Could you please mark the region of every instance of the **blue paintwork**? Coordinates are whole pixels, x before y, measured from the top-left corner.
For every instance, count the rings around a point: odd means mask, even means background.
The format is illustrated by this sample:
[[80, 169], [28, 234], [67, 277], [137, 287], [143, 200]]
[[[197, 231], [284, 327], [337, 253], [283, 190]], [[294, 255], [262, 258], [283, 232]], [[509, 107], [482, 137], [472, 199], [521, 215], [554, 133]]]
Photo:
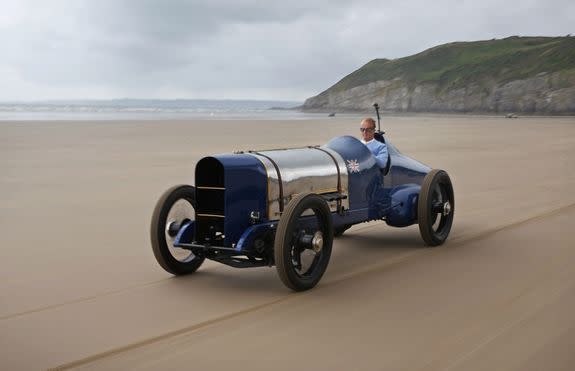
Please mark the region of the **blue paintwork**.
[[190, 243], [193, 241], [194, 235], [194, 228], [195, 222], [193, 221], [188, 221], [181, 226], [175, 238], [174, 239], [174, 245], [176, 245], [180, 243]]
[[346, 163], [355, 162], [359, 165], [359, 171], [353, 172], [348, 170], [348, 188], [349, 194], [350, 210], [369, 209], [376, 193], [378, 193], [382, 187], [380, 167], [377, 164], [375, 158], [366, 146], [354, 137], [348, 136], [341, 136], [333, 139], [326, 144], [327, 147], [337, 152], [343, 158]]
[[431, 170], [431, 168], [411, 158], [400, 153], [393, 144], [387, 141], [388, 149], [390, 156], [391, 164], [389, 172], [385, 175], [384, 186], [389, 192], [390, 203], [392, 207], [385, 215], [386, 224], [397, 227], [403, 227], [411, 225], [417, 222], [417, 204], [418, 198], [425, 175]]
[[417, 205], [418, 197], [421, 187], [419, 184], [404, 184], [406, 185], [395, 186], [389, 193], [391, 206], [386, 213], [385, 218], [387, 224], [396, 227], [404, 227], [413, 224], [417, 221]]
[[388, 184], [386, 181], [386, 187], [390, 187], [412, 183], [421, 185], [425, 176], [431, 169], [431, 168], [409, 157], [402, 154], [390, 143], [388, 143], [388, 147], [391, 160], [391, 167], [389, 173], [386, 175], [391, 175]]
[[[349, 209], [342, 215], [336, 213], [332, 214], [334, 226], [350, 225], [373, 220], [385, 219], [388, 225], [398, 227], [403, 227], [417, 223], [417, 200], [424, 177], [431, 169], [427, 166], [402, 154], [386, 139], [390, 163], [387, 174], [378, 166], [374, 157], [366, 146], [355, 137], [341, 136], [331, 140], [325, 146], [337, 152], [348, 163], [358, 163], [357, 172], [348, 166]], [[270, 231], [277, 222], [271, 222], [267, 219], [267, 173], [261, 162], [251, 155], [241, 154], [224, 154], [211, 157], [223, 164], [225, 189], [225, 220], [224, 224], [225, 236], [224, 247], [233, 247], [239, 252], [244, 252], [249, 255], [253, 250], [254, 241]], [[250, 224], [249, 216], [251, 211], [259, 211], [262, 218], [256, 225]], [[194, 228], [192, 222], [178, 241], [191, 243], [190, 227]]]
[[[245, 229], [234, 248], [238, 252], [242, 252], [247, 253], [251, 252], [255, 241], [259, 236], [260, 238], [277, 224], [277, 222], [266, 222], [264, 223], [254, 224]], [[180, 228], [174, 240], [173, 244], [176, 246], [182, 243], [185, 244], [189, 244], [194, 242], [194, 221], [190, 221], [183, 224]]]
[[[249, 220], [251, 211], [258, 211], [261, 215], [265, 217], [267, 208], [267, 175], [264, 167], [259, 160], [250, 155], [244, 154], [223, 154], [210, 157], [216, 160], [223, 166], [224, 172], [225, 200], [224, 198], [224, 228], [225, 234], [224, 247], [230, 247], [237, 242], [247, 228], [250, 227]], [[266, 221], [265, 218], [261, 221]]]
[[389, 171], [385, 175], [382, 170], [377, 164], [374, 157], [364, 144], [355, 137], [347, 136], [333, 138], [325, 146], [339, 153], [346, 162], [355, 161], [359, 164], [359, 172], [349, 171], [349, 193], [350, 209], [347, 216], [333, 218], [336, 226], [347, 224], [352, 224], [385, 218], [389, 225], [401, 227], [413, 224], [417, 219], [415, 207], [423, 178], [432, 169], [402, 154], [387, 140], [390, 163]]
[[264, 234], [270, 230], [273, 226], [277, 224], [276, 222], [264, 222], [266, 223], [256, 224], [251, 226], [247, 229], [245, 231], [240, 238], [235, 248], [238, 251], [251, 251], [254, 241], [259, 237], [261, 238]]
[[238, 240], [249, 226], [249, 216], [252, 211], [259, 211], [262, 216], [266, 216], [267, 190], [267, 176], [266, 171], [262, 163], [251, 155], [241, 154], [234, 154], [230, 155], [219, 155], [214, 157], [224, 165], [224, 175], [226, 191], [225, 202], [225, 213], [226, 217], [224, 225], [225, 231], [225, 246], [230, 247]]

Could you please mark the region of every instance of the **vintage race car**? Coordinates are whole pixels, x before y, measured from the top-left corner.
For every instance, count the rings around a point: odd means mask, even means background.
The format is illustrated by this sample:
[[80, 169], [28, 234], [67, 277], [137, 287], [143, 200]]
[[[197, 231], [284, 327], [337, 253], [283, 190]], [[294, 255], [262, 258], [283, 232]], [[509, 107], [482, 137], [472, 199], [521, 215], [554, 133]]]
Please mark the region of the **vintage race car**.
[[276, 266], [280, 278], [287, 287], [297, 291], [309, 289], [317, 284], [326, 270], [331, 254], [333, 239], [355, 224], [381, 220], [394, 227], [404, 227], [417, 223], [424, 242], [431, 247], [442, 244], [449, 235], [454, 215], [454, 191], [448, 174], [442, 170], [434, 170], [423, 164], [400, 153], [379, 131], [376, 139], [386, 143], [388, 150], [388, 165], [385, 169], [380, 168], [370, 150], [356, 138], [349, 136], [336, 137], [323, 146], [259, 151], [246, 151], [203, 157], [195, 167], [195, 186], [187, 185], [175, 186], [164, 193], [156, 204], [151, 223], [151, 244], [158, 263], [167, 271], [175, 275], [194, 273], [206, 258], [235, 267]]

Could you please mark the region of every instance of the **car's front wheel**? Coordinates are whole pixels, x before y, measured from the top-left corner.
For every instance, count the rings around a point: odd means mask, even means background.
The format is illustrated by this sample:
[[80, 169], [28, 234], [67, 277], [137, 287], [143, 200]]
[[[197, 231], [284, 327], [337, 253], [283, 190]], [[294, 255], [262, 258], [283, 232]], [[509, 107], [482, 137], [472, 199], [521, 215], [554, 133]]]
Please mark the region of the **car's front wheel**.
[[190, 251], [176, 247], [173, 244], [179, 228], [186, 223], [195, 219], [195, 187], [187, 185], [181, 185], [170, 188], [162, 195], [156, 204], [151, 221], [150, 234], [152, 249], [155, 257], [158, 262], [166, 271], [175, 275], [180, 275], [189, 274], [195, 272], [204, 261], [204, 257], [196, 255]]
[[279, 221], [274, 242], [274, 254], [276, 267], [280, 278], [286, 286], [295, 291], [303, 291], [314, 287], [322, 277], [327, 268], [331, 254], [333, 239], [333, 230], [331, 212], [325, 200], [316, 194], [304, 193], [296, 196], [292, 199], [284, 211]]

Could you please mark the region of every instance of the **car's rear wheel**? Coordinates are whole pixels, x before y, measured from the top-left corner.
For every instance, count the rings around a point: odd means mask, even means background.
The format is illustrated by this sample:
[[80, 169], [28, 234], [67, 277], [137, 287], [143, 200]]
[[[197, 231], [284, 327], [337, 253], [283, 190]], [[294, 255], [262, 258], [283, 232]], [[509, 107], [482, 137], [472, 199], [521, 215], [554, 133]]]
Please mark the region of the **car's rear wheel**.
[[187, 185], [179, 185], [171, 188], [162, 195], [155, 206], [151, 222], [150, 234], [152, 249], [155, 257], [158, 262], [166, 271], [175, 275], [180, 275], [189, 274], [195, 272], [203, 262], [205, 258], [201, 256], [196, 255], [190, 251], [176, 247], [173, 244], [179, 228], [186, 223], [195, 219], [195, 187]]
[[295, 291], [303, 291], [314, 287], [319, 281], [327, 268], [331, 254], [333, 239], [333, 230], [331, 212], [325, 200], [316, 194], [304, 193], [296, 196], [292, 199], [284, 211], [279, 221], [275, 237], [274, 250], [275, 264], [280, 278], [286, 286]]
[[418, 220], [420, 232], [423, 239], [428, 246], [435, 246], [443, 244], [449, 235], [452, 226], [454, 215], [454, 193], [451, 181], [447, 173], [442, 170], [434, 169], [427, 174], [424, 179], [419, 196], [418, 205]]

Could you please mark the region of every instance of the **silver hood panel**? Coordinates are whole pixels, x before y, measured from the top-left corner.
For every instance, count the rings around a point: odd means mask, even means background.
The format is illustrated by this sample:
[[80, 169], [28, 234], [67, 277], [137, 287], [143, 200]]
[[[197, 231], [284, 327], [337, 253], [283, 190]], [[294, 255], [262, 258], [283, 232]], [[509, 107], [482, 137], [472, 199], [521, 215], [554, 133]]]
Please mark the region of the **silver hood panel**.
[[[348, 169], [342, 157], [336, 152], [326, 147], [305, 147], [307, 148], [286, 149], [248, 152], [262, 162], [267, 172], [268, 186], [268, 220], [277, 220], [281, 216], [281, 212], [289, 202], [293, 196], [300, 193], [309, 192], [320, 194], [339, 192], [344, 195], [348, 196]], [[349, 209], [349, 198], [339, 201], [342, 208]], [[329, 203], [332, 212], [338, 211], [338, 202], [334, 201]]]

